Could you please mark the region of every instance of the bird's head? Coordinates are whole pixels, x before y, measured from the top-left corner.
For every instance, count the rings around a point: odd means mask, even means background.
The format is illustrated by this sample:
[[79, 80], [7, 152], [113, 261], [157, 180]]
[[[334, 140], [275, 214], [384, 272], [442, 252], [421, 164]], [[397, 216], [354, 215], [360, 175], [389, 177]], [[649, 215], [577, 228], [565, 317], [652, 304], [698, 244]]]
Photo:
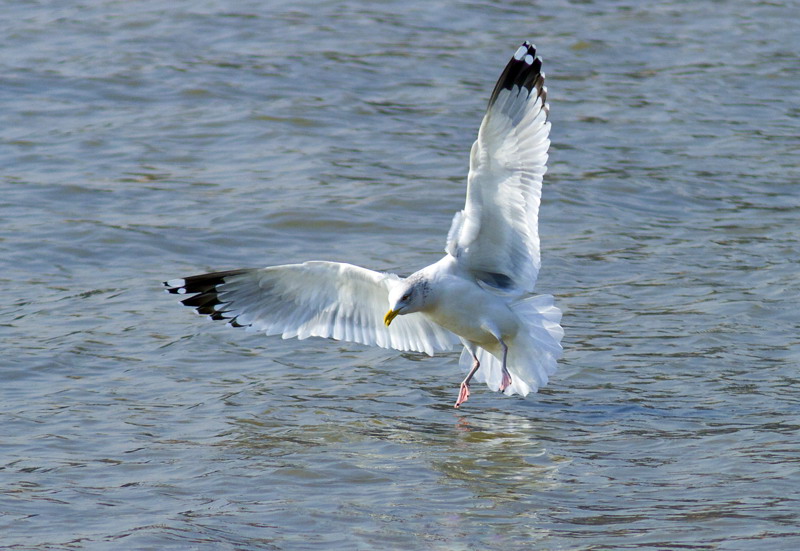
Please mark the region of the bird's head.
[[389, 294], [389, 302], [390, 308], [384, 318], [385, 325], [389, 326], [396, 316], [420, 311], [425, 307], [428, 286], [426, 281], [418, 278], [409, 278], [401, 282], [394, 287]]

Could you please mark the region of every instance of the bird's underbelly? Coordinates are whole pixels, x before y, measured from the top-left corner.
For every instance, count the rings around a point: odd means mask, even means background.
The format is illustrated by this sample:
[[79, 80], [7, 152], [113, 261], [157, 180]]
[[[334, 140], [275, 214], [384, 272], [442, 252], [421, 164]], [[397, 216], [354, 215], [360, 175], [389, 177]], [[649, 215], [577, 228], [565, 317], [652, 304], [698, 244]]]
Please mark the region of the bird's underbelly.
[[431, 320], [466, 340], [486, 348], [494, 347], [498, 341], [495, 335], [499, 335], [505, 340], [513, 339], [517, 332], [519, 325], [517, 317], [505, 301], [500, 297], [491, 294], [476, 286], [465, 286], [460, 289], [442, 296], [438, 302], [437, 307], [426, 313]]

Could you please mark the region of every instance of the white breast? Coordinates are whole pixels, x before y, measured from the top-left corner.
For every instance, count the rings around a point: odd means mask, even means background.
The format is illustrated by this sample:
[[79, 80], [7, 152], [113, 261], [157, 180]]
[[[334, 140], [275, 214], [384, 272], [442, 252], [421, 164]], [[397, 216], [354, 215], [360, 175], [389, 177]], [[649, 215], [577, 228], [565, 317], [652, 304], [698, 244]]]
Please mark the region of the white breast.
[[432, 308], [424, 313], [432, 320], [460, 337], [486, 348], [492, 348], [498, 342], [493, 334], [500, 334], [504, 340], [511, 340], [516, 335], [519, 325], [517, 317], [508, 306], [505, 299], [481, 288], [474, 282], [455, 275], [449, 275], [442, 279], [442, 284], [435, 286], [436, 299]]

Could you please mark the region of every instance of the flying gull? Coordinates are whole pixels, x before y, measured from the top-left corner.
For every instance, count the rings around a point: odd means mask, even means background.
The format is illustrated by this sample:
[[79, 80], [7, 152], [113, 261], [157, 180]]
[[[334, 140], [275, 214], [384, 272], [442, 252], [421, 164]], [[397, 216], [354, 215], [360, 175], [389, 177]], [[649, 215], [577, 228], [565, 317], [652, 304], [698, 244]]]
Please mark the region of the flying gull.
[[455, 215], [447, 239], [444, 258], [404, 278], [345, 263], [321, 261], [210, 273], [166, 281], [167, 292], [191, 296], [181, 301], [199, 313], [235, 326], [288, 338], [322, 337], [432, 355], [462, 343], [460, 365], [468, 373], [461, 383], [455, 408], [468, 400], [472, 379], [486, 383], [490, 390], [525, 396], [546, 384], [562, 351], [561, 313], [551, 295], [533, 295], [534, 287], [541, 264], [538, 219], [542, 181], [547, 166], [550, 127], [542, 62], [532, 44], [526, 42], [518, 48], [497, 81], [471, 152], [465, 208]]

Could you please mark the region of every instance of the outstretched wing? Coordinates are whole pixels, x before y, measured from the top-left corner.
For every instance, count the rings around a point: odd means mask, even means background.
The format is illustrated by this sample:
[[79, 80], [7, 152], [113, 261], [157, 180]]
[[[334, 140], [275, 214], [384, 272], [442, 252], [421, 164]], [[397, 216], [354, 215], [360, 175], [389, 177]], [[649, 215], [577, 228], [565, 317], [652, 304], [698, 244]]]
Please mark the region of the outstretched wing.
[[383, 316], [388, 306], [388, 294], [393, 285], [401, 279], [395, 275], [376, 272], [349, 264], [313, 261], [307, 263], [212, 273], [164, 282], [170, 293], [195, 295], [181, 301], [184, 305], [194, 307], [198, 313], [208, 315], [213, 319], [224, 320], [235, 326], [242, 326], [285, 338], [325, 337], [406, 351], [424, 352], [431, 355], [436, 351], [448, 350], [461, 341], [456, 336], [418, 313], [399, 316], [389, 328], [384, 325]]
[[538, 219], [542, 180], [546, 167], [550, 127], [541, 58], [536, 57], [535, 47], [526, 41], [515, 53], [497, 82], [471, 152], [466, 203], [464, 210], [456, 214], [448, 236], [447, 252], [458, 259], [459, 263], [483, 282], [500, 289], [527, 292], [533, 291], [540, 266]]

